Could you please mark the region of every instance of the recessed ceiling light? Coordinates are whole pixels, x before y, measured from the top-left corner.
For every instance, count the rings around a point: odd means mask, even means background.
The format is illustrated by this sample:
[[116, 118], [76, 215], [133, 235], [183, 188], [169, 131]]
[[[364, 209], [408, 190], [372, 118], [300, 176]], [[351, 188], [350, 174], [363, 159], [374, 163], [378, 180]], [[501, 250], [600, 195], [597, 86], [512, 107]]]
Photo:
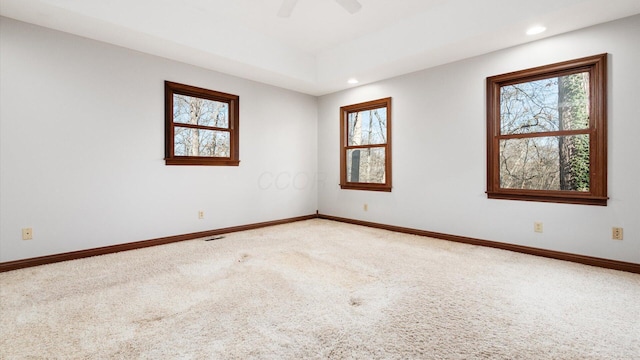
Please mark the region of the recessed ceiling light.
[[356, 84], [360, 81], [356, 80], [358, 79], [352, 78], [347, 81], [349, 85], [350, 84]]
[[534, 35], [539, 34], [545, 31], [546, 29], [547, 28], [541, 25], [537, 25], [529, 28], [526, 32], [527, 35]]

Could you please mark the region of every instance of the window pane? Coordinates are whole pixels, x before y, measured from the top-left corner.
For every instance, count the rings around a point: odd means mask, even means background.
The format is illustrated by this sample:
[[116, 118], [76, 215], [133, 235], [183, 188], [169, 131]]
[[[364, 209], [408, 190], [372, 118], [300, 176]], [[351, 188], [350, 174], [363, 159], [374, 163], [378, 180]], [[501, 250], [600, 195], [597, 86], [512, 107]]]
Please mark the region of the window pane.
[[551, 137], [500, 140], [500, 188], [511, 189], [552, 190], [589, 191], [590, 172], [589, 141], [589, 135], [582, 135]]
[[518, 134], [564, 130], [570, 130], [585, 129], [589, 127], [589, 72], [584, 72], [565, 76], [555, 77], [500, 87], [500, 118], [501, 134]]
[[347, 159], [347, 182], [373, 183], [385, 183], [385, 148], [379, 147], [374, 148], [356, 149], [350, 149], [346, 151]]
[[348, 113], [348, 146], [360, 145], [383, 144], [387, 143], [387, 107], [357, 112]]
[[173, 119], [174, 123], [182, 123], [223, 128], [229, 128], [229, 107], [228, 103], [215, 101], [178, 94], [173, 94]]
[[230, 133], [225, 131], [218, 131], [180, 127], [176, 126], [174, 137], [174, 156], [190, 156], [213, 157], [230, 157]]

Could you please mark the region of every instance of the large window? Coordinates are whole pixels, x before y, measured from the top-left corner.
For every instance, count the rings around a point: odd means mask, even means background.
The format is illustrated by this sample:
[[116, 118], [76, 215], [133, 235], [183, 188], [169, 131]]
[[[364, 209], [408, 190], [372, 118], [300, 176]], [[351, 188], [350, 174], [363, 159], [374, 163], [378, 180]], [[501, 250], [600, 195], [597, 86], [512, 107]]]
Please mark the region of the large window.
[[165, 160], [167, 165], [212, 165], [235, 166], [239, 165], [239, 100], [238, 96], [181, 84], [165, 81]]
[[341, 107], [340, 115], [341, 137], [340, 185], [342, 189], [349, 189], [383, 191], [391, 191], [391, 97], [367, 102]]
[[487, 78], [487, 193], [489, 198], [524, 200], [599, 205], [607, 205], [607, 195], [606, 62], [607, 54], [594, 56], [491, 77]]

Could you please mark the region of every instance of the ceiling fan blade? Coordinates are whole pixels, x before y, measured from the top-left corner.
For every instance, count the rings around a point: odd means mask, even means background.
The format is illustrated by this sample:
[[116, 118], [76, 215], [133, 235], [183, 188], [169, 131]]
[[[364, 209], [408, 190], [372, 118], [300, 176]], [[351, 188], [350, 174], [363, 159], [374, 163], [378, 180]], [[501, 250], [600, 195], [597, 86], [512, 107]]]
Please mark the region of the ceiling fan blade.
[[283, 0], [283, 2], [278, 12], [278, 17], [282, 17], [285, 18], [290, 17], [291, 14], [298, 0]]
[[335, 1], [339, 4], [347, 11], [351, 14], [354, 14], [360, 10], [362, 6], [357, 0], [337, 0]]

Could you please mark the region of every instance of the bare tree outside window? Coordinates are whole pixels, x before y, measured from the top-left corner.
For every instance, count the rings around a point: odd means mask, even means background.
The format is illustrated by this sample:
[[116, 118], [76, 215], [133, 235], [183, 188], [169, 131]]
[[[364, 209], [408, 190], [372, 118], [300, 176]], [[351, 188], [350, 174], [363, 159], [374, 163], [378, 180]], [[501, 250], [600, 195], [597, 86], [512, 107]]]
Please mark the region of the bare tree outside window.
[[[508, 138], [500, 140], [500, 184], [501, 188], [546, 190], [589, 191], [589, 133], [572, 135]], [[504, 86], [500, 90], [500, 135], [529, 134], [538, 134], [569, 130], [589, 130], [589, 75], [587, 71], [581, 73]]]
[[228, 132], [184, 127], [179, 126], [180, 123], [228, 129], [228, 121], [229, 107], [227, 103], [220, 102], [189, 96], [178, 94], [173, 94], [173, 113], [174, 123], [176, 123], [174, 137], [175, 150], [174, 155], [185, 156], [229, 157], [230, 145], [230, 137]]
[[[348, 146], [373, 145], [386, 145], [387, 111], [387, 107], [358, 112], [348, 113]], [[386, 160], [384, 147], [370, 147], [359, 149], [351, 149], [347, 150], [347, 177], [349, 182], [381, 183], [385, 184], [385, 176]], [[359, 166], [355, 166], [354, 159], [359, 159], [357, 162]]]

